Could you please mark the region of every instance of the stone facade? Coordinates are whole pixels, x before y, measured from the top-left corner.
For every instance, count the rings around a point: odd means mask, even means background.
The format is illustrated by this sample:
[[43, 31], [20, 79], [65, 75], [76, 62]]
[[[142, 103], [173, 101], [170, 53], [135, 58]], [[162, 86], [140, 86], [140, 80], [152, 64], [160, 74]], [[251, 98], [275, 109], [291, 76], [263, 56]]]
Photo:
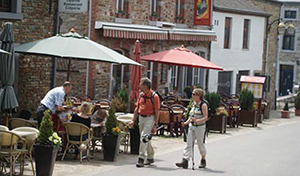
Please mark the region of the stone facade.
[[[299, 22], [300, 16], [300, 3], [295, 2], [297, 3], [284, 3], [282, 9], [281, 18], [283, 18], [283, 22], [286, 22], [286, 25], [293, 24], [295, 27], [295, 32], [294, 45], [293, 49], [289, 50], [283, 48], [283, 43], [284, 41], [282, 36], [280, 39], [280, 45], [279, 70], [278, 69], [279, 78], [278, 76], [279, 82], [278, 88], [279, 92], [279, 96], [283, 95], [288, 94], [288, 88], [290, 92], [294, 92], [293, 88], [295, 84], [296, 85], [300, 85], [300, 37], [299, 33], [300, 21]], [[291, 68], [292, 70], [293, 79], [290, 79], [287, 75], [283, 74], [283, 72], [280, 68], [283, 66], [287, 66]], [[296, 15], [295, 19], [286, 19], [284, 15], [286, 10], [291, 10], [296, 12]], [[279, 86], [284, 82], [288, 82], [288, 83], [287, 87], [283, 86]]]
[[[267, 97], [268, 106], [266, 111], [268, 117], [270, 109], [274, 109], [275, 93], [275, 79], [276, 69], [275, 64], [276, 66], [277, 48], [278, 48], [277, 41], [277, 35], [278, 37], [277, 28], [278, 22], [276, 22], [270, 27], [269, 34], [269, 44], [268, 51], [267, 53], [265, 52], [264, 53], [264, 58], [265, 58], [262, 65], [262, 73], [260, 74], [270, 76], [270, 83], [269, 87], [270, 87]], [[269, 17], [269, 23], [273, 22], [273, 21], [278, 19], [280, 16], [280, 12], [281, 4], [273, 1], [263, 0], [251, 0], [249, 1], [257, 7], [266, 12], [271, 14], [272, 16]], [[266, 49], [267, 35], [266, 35], [264, 48], [265, 46], [264, 52]], [[266, 55], [268, 53], [268, 57]]]

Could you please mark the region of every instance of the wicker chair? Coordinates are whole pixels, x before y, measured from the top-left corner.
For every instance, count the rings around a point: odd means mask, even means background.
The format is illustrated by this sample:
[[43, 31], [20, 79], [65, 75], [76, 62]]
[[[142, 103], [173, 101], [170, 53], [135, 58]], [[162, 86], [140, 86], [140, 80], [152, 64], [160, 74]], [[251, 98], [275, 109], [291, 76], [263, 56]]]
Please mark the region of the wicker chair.
[[[92, 140], [93, 136], [93, 130], [82, 124], [73, 122], [68, 122], [63, 124], [65, 128], [66, 132], [67, 145], [66, 146], [63, 156], [61, 160], [63, 161], [68, 150], [68, 149], [75, 148], [79, 150], [80, 152], [80, 163], [82, 163], [82, 152], [83, 150], [87, 150], [87, 154], [88, 160], [89, 162], [90, 156], [90, 150], [91, 146], [90, 144]], [[79, 140], [74, 140], [69, 138], [72, 136], [77, 137], [79, 137]], [[84, 139], [84, 137], [86, 134], [88, 138]]]
[[164, 106], [162, 106], [159, 113], [159, 119], [158, 126], [159, 124], [158, 130], [159, 128], [160, 135], [164, 135], [164, 131], [168, 131], [172, 137], [173, 135], [174, 137], [174, 127], [173, 114], [173, 110], [171, 108]]
[[27, 152], [25, 154], [25, 159], [28, 159], [31, 163], [33, 175], [35, 175], [35, 172], [33, 163], [33, 159], [32, 154], [33, 146], [39, 133], [39, 130], [35, 128], [29, 127], [18, 127], [20, 128], [16, 128], [11, 132], [18, 131], [33, 132], [36, 134], [33, 136], [27, 136], [25, 139], [27, 143], [26, 144], [26, 148]]
[[35, 124], [30, 122], [30, 121], [19, 118], [11, 118], [9, 121], [9, 125], [10, 129], [14, 129], [20, 127], [31, 127], [36, 128], [36, 125]]
[[3, 131], [9, 131], [9, 128], [3, 125], [0, 125], [0, 130]]
[[[0, 175], [7, 175], [3, 172], [6, 172], [6, 163], [8, 163], [10, 167], [10, 176], [15, 175], [14, 170], [16, 161], [19, 160], [20, 164], [20, 170], [19, 175], [23, 175], [24, 167], [24, 154], [28, 151], [24, 148], [26, 148], [26, 141], [18, 135], [12, 132], [8, 131], [0, 131]], [[21, 147], [21, 149], [16, 148], [16, 146]]]
[[169, 106], [175, 104], [176, 104], [176, 97], [174, 96], [168, 96], [164, 98], [164, 100]]
[[183, 128], [181, 124], [183, 117], [184, 119], [185, 110], [186, 112], [185, 107], [181, 106], [183, 105], [177, 104], [173, 104], [175, 105], [172, 105], [168, 108], [171, 108], [173, 112], [173, 116], [174, 128], [176, 135], [177, 136], [181, 136], [183, 133]]

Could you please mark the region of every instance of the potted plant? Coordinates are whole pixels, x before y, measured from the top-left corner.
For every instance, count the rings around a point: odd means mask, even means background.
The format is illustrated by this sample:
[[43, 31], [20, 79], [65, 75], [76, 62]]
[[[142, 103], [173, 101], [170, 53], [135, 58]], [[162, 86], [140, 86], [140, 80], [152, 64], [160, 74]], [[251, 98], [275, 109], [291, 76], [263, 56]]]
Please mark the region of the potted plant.
[[228, 113], [227, 115], [225, 114], [226, 110], [224, 108], [220, 108], [221, 98], [220, 94], [215, 92], [211, 92], [213, 93], [207, 93], [205, 96], [205, 98], [208, 102], [210, 106], [211, 112], [211, 116], [207, 124], [208, 126], [208, 130], [211, 130], [220, 131], [220, 133], [226, 133], [226, 129], [227, 119]]
[[300, 92], [298, 92], [296, 97], [295, 100], [295, 114], [296, 116], [300, 116]]
[[258, 111], [254, 110], [254, 103], [255, 99], [252, 91], [251, 91], [247, 89], [244, 89], [240, 92], [239, 101], [241, 109], [239, 112], [239, 121], [238, 123], [242, 125], [245, 124], [250, 124], [254, 127], [257, 126], [257, 112]]
[[129, 96], [126, 89], [124, 88], [120, 89], [116, 94], [115, 98], [113, 98], [111, 102], [111, 106], [114, 107], [115, 111], [118, 112], [125, 112], [127, 111], [128, 103], [129, 99], [128, 98]]
[[282, 111], [281, 112], [281, 117], [284, 118], [290, 118], [290, 114], [289, 109], [288, 102], [286, 102], [284, 107]]
[[130, 146], [131, 154], [139, 154], [140, 140], [139, 124], [139, 120], [137, 117], [136, 120], [135, 120], [133, 128], [129, 129], [130, 131]]
[[50, 114], [49, 115], [50, 110], [49, 110], [44, 113], [44, 115], [39, 130], [39, 134], [37, 138], [37, 142], [34, 146], [35, 157], [36, 169], [36, 175], [39, 176], [51, 176], [53, 173], [54, 165], [56, 158], [58, 150], [61, 144], [61, 138], [56, 134], [58, 133], [53, 132], [53, 125]]
[[107, 120], [105, 124], [106, 126], [106, 133], [103, 134], [103, 156], [105, 161], [115, 161], [119, 150], [120, 140], [120, 135], [121, 131], [118, 126], [118, 122], [116, 118], [115, 111], [113, 107], [112, 106], [109, 110]]
[[192, 95], [192, 91], [190, 86], [186, 86], [184, 89], [184, 91], [189, 99], [190, 99]]

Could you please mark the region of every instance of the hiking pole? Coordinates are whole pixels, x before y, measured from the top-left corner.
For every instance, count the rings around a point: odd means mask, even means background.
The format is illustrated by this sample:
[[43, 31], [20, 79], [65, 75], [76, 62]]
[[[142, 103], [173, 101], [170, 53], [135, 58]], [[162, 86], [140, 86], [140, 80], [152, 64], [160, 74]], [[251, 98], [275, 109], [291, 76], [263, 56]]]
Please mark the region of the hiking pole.
[[195, 133], [193, 129], [192, 136], [192, 170], [194, 170], [195, 161], [193, 160], [195, 160], [194, 157], [194, 148], [195, 140], [194, 136], [195, 138]]

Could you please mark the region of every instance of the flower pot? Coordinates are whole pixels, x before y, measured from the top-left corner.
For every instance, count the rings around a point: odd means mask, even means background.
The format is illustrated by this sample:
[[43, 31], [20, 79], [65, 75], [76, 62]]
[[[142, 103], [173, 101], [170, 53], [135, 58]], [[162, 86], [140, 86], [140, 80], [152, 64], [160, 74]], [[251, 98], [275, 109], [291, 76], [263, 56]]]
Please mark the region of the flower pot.
[[283, 111], [285, 110], [281, 111], [281, 117], [284, 118], [290, 118], [290, 112], [288, 111]]
[[137, 155], [139, 154], [140, 140], [140, 134], [138, 126], [137, 128], [131, 129], [130, 130], [130, 146], [131, 154], [137, 154]]
[[121, 135], [115, 135], [106, 133], [104, 134], [103, 135], [103, 157], [105, 161], [109, 161], [114, 162], [116, 160], [119, 149], [120, 143], [119, 136]]
[[211, 117], [209, 121], [208, 122], [208, 130], [211, 131], [209, 130], [219, 131], [221, 133], [226, 133], [226, 128], [227, 120], [226, 116], [216, 115], [211, 115]]
[[256, 127], [258, 122], [257, 117], [257, 111], [241, 110], [239, 112], [239, 122], [237, 122], [241, 125], [245, 124], [249, 124], [253, 126], [254, 127]]
[[300, 116], [300, 109], [295, 109], [295, 116]]
[[59, 146], [48, 146], [36, 144], [34, 146], [35, 157], [35, 161], [36, 165], [35, 164], [36, 170], [36, 175], [39, 176], [52, 176], [55, 162]]

